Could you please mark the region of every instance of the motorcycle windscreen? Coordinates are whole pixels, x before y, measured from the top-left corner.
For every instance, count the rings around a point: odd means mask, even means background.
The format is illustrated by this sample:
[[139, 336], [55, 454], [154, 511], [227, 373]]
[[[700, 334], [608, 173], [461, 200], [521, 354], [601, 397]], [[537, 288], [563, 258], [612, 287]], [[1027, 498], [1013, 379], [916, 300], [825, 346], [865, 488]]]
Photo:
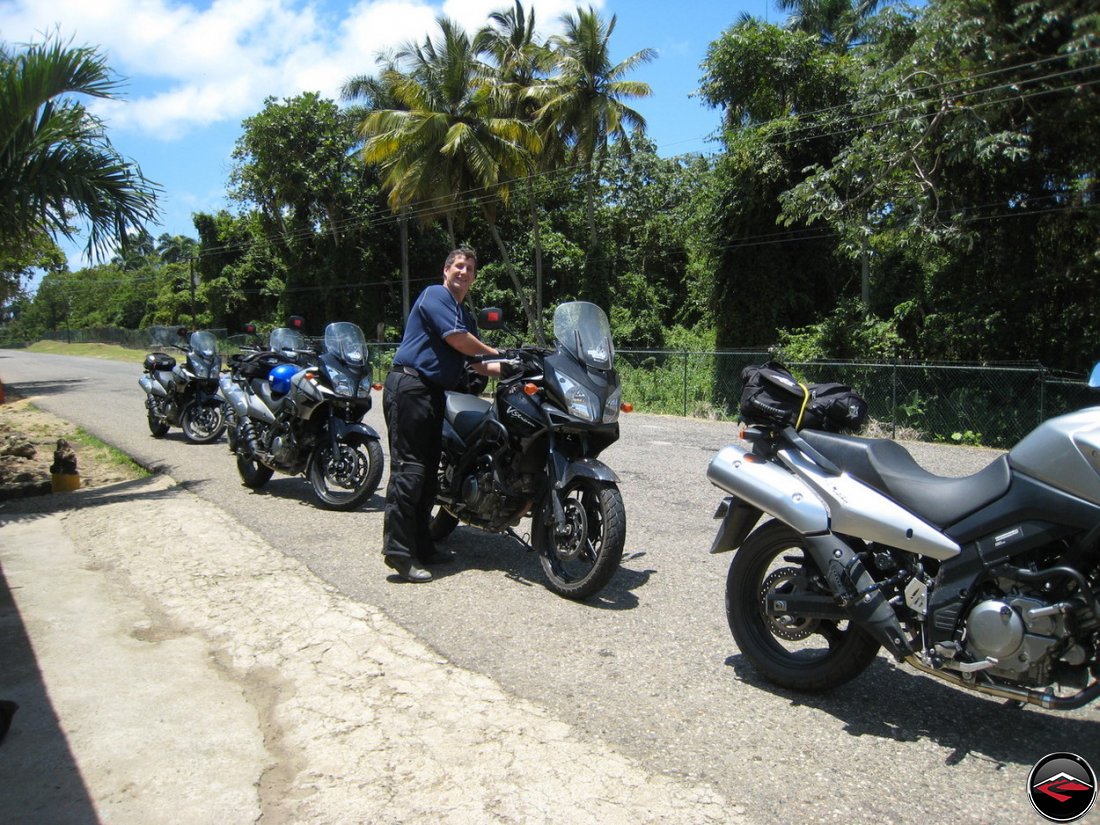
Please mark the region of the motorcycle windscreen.
[[216, 338], [213, 333], [203, 330], [193, 332], [190, 338], [190, 345], [192, 350], [206, 359], [211, 359], [216, 355], [218, 346]]
[[307, 346], [304, 336], [298, 331], [287, 328], [276, 328], [270, 333], [268, 345], [270, 351], [296, 351], [305, 350]]
[[356, 324], [348, 322], [336, 322], [328, 325], [325, 330], [323, 344], [325, 351], [334, 355], [346, 364], [358, 366], [366, 364], [367, 360], [367, 347], [364, 334]]
[[554, 336], [563, 348], [579, 361], [587, 366], [602, 370], [609, 370], [613, 367], [614, 355], [610, 326], [606, 315], [600, 307], [590, 302], [567, 302], [558, 306], [554, 316]]

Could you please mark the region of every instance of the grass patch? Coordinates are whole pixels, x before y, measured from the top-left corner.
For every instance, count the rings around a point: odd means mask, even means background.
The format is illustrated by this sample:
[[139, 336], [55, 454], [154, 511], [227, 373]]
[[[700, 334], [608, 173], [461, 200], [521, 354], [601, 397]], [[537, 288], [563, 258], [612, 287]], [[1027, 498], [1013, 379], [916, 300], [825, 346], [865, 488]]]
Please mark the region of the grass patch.
[[91, 343], [68, 343], [56, 341], [40, 340], [26, 347], [25, 351], [29, 352], [100, 358], [99, 359], [141, 363], [146, 350], [129, 349], [113, 344]]
[[113, 466], [133, 475], [137, 478], [147, 477], [152, 474], [143, 467], [132, 460], [127, 454], [116, 448], [103, 442], [80, 427], [77, 427], [74, 434], [70, 437], [70, 441], [74, 442], [89, 452], [97, 464]]

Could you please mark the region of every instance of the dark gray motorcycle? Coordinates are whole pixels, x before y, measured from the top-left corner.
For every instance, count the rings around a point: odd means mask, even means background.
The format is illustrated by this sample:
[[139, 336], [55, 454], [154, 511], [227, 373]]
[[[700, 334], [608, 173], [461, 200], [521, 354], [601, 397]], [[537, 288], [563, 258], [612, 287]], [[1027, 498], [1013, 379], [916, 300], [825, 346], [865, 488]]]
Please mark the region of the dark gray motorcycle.
[[371, 407], [372, 376], [365, 336], [354, 323], [340, 322], [327, 325], [320, 353], [301, 348], [289, 334], [274, 340], [271, 351], [249, 355], [235, 371], [237, 377], [223, 378], [222, 389], [233, 410], [234, 430], [229, 439], [243, 484], [253, 490], [264, 486], [276, 472], [288, 475], [305, 474], [323, 508], [344, 511], [358, 509], [379, 487], [384, 463], [379, 433], [361, 420]]

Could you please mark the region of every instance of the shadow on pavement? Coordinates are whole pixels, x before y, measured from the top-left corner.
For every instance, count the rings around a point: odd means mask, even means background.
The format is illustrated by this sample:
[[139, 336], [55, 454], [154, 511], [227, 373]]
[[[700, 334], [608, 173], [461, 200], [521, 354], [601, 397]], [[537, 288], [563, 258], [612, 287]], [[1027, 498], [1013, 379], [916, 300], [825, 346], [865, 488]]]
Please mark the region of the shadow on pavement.
[[3, 571], [0, 566], [0, 650], [3, 656], [0, 671], [0, 700], [14, 701], [20, 706], [13, 718], [11, 728], [0, 745], [0, 774], [4, 786], [0, 792], [0, 822], [11, 823], [45, 822], [72, 825], [93, 825], [99, 821], [43, 681], [32, 646]]
[[844, 723], [844, 731], [852, 736], [873, 736], [904, 743], [927, 739], [951, 752], [944, 764], [957, 765], [968, 757], [990, 760], [1000, 765], [1031, 766], [1047, 753], [1067, 751], [1081, 755], [1094, 764], [1100, 763], [1100, 716], [1094, 706], [1068, 712], [1045, 711], [1031, 706], [1023, 707], [964, 690], [917, 673], [903, 665], [893, 666], [880, 655], [866, 672], [846, 684], [824, 693], [798, 693], [777, 687], [763, 680], [741, 653], [727, 657], [726, 662], [746, 684], [789, 700], [792, 706], [810, 707], [825, 712]]
[[[445, 566], [432, 567], [433, 576], [440, 578], [460, 574], [465, 570], [498, 571], [513, 581], [528, 586], [545, 587], [546, 578], [537, 554], [507, 535], [488, 533], [473, 527], [461, 525], [446, 540], [439, 542], [439, 546], [455, 552], [455, 559]], [[608, 610], [627, 610], [637, 608], [640, 600], [634, 591], [645, 586], [654, 570], [635, 570], [620, 566], [604, 588], [589, 598], [578, 602], [592, 608]], [[624, 553], [623, 562], [639, 559], [644, 553]]]

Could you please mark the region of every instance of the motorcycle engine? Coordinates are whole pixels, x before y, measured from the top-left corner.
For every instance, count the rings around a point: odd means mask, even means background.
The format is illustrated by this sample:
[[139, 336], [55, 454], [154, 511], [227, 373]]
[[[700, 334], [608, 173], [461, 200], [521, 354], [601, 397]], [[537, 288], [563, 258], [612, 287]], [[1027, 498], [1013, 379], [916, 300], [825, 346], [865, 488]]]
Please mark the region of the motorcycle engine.
[[490, 456], [483, 456], [468, 475], [463, 479], [460, 494], [462, 501], [481, 518], [488, 518], [492, 513], [493, 498], [491, 494], [493, 489], [493, 464]]
[[1051, 682], [1051, 668], [1057, 660], [1076, 667], [1087, 660], [1088, 652], [1074, 642], [1067, 628], [1063, 608], [1031, 595], [1015, 593], [985, 599], [974, 606], [967, 615], [964, 647], [976, 659], [996, 662], [985, 672], [1019, 683], [1040, 686]]
[[275, 463], [287, 465], [293, 464], [297, 453], [297, 445], [293, 435], [288, 426], [281, 423], [270, 428], [264, 439], [268, 451]]

